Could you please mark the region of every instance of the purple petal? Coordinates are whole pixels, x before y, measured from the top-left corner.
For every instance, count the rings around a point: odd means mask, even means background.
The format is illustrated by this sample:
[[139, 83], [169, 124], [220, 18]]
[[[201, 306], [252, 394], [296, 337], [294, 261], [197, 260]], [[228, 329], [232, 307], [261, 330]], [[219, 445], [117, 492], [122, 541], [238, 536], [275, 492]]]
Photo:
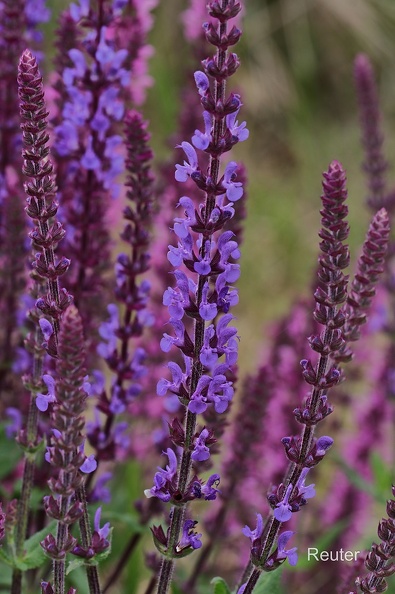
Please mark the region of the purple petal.
[[95, 471], [97, 467], [97, 462], [93, 454], [86, 458], [84, 462], [80, 467], [80, 471], [84, 473], [88, 474]]

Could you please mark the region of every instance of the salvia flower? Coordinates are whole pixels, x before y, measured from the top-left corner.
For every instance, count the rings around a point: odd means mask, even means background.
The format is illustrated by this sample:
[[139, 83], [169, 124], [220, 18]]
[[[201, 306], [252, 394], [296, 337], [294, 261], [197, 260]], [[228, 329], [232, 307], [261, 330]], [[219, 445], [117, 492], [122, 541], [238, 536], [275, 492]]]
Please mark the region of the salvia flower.
[[197, 521], [189, 520], [185, 520], [182, 531], [182, 537], [178, 544], [176, 548], [177, 553], [182, 553], [186, 548], [197, 549], [201, 548], [202, 544], [201, 540], [202, 534], [197, 533], [193, 530], [197, 523]]
[[169, 501], [171, 497], [170, 490], [177, 472], [177, 458], [175, 452], [169, 447], [166, 454], [170, 463], [163, 469], [158, 466], [158, 471], [154, 477], [154, 486], [150, 489], [144, 491], [146, 497], [157, 497], [163, 501]]
[[243, 528], [242, 532], [245, 536], [251, 540], [252, 544], [257, 540], [261, 538], [263, 531], [263, 519], [261, 514], [257, 514], [257, 521], [256, 528], [253, 530], [247, 526]]

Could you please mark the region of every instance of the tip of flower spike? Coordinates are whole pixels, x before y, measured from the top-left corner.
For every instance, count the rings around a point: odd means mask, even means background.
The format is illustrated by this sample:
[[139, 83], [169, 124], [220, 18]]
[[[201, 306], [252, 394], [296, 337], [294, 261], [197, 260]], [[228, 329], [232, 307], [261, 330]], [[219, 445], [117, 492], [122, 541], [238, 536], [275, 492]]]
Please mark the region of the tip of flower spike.
[[22, 52], [21, 57], [21, 61], [26, 61], [34, 59], [34, 55], [32, 53], [29, 49], [26, 49]]
[[389, 223], [389, 216], [387, 210], [383, 207], [377, 212], [374, 218], [379, 222], [384, 223]]
[[332, 160], [329, 165], [327, 174], [329, 175], [329, 174], [333, 176], [337, 174], [345, 174], [345, 173], [344, 169], [340, 161], [336, 160]]
[[28, 49], [25, 49], [22, 53], [20, 59], [19, 65], [20, 69], [25, 70], [26, 68], [29, 70], [33, 67], [37, 67], [37, 60], [33, 53]]
[[354, 72], [357, 77], [362, 76], [373, 76], [373, 70], [371, 62], [366, 54], [361, 53], [356, 56], [354, 63]]

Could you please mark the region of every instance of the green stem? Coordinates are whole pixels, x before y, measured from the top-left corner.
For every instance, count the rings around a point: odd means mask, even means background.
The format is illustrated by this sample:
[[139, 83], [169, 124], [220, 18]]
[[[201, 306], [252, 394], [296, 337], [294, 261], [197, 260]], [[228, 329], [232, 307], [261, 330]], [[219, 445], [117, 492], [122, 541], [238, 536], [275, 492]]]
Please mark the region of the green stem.
[[[76, 491], [76, 499], [82, 504], [83, 510], [83, 514], [79, 522], [82, 546], [86, 549], [90, 548], [92, 544], [92, 535], [87, 506], [86, 493], [84, 483]], [[85, 565], [90, 594], [102, 594], [97, 567], [90, 565]]]

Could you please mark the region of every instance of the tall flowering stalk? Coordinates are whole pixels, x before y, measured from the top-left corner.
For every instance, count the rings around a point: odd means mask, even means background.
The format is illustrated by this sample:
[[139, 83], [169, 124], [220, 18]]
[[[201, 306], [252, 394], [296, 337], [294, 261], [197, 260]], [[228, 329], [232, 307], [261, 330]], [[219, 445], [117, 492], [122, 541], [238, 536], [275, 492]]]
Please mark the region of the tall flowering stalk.
[[[342, 271], [349, 265], [349, 248], [342, 243], [348, 236], [348, 225], [345, 220], [348, 210], [345, 202], [347, 195], [344, 171], [340, 163], [333, 161], [324, 175], [322, 202], [322, 223], [318, 277], [320, 282], [315, 294], [316, 306], [314, 313], [315, 320], [324, 327], [323, 333], [309, 337], [310, 347], [319, 355], [315, 364], [306, 359], [301, 361], [303, 378], [312, 388], [303, 406], [294, 410], [295, 419], [305, 426], [301, 437], [284, 437], [282, 441], [290, 466], [284, 481], [268, 495], [268, 500], [274, 512], [264, 525], [259, 513], [256, 529], [252, 530], [246, 526], [243, 533], [252, 540], [251, 563], [244, 576], [249, 578], [240, 588], [240, 592], [251, 594], [262, 571], [271, 571], [283, 563], [287, 557], [292, 565], [297, 563], [296, 548], [286, 550], [286, 544], [293, 534], [290, 530], [278, 535], [282, 524], [287, 521], [315, 494], [314, 485], [304, 486], [308, 472], [321, 461], [334, 441], [327, 436], [316, 439], [314, 435], [317, 425], [334, 410], [327, 399], [328, 390], [340, 382], [341, 374], [336, 361], [347, 361], [351, 355], [347, 350], [346, 341], [355, 336], [355, 326], [364, 321], [360, 309], [367, 307], [370, 302], [379, 273], [383, 271], [383, 261], [389, 239], [389, 225], [387, 212], [382, 210], [377, 213], [369, 229], [347, 307], [341, 306], [347, 297], [347, 278]], [[272, 553], [275, 541], [278, 546]], [[346, 331], [342, 330], [346, 323]]]
[[[65, 258], [56, 261], [54, 249], [65, 233], [60, 223], [51, 220], [56, 214], [58, 206], [54, 198], [56, 189], [53, 173], [53, 166], [48, 157], [47, 113], [45, 104], [42, 80], [35, 58], [28, 50], [24, 50], [20, 61], [18, 73], [18, 83], [23, 136], [23, 173], [32, 179], [24, 185], [27, 196], [27, 215], [36, 223], [30, 234], [35, 249], [39, 250], [33, 263], [36, 281], [32, 293], [37, 294], [42, 286], [47, 285], [47, 293], [36, 301], [36, 307], [46, 315], [52, 317], [53, 325], [43, 318], [38, 326], [38, 312], [32, 311], [32, 317], [37, 321], [35, 332], [27, 340], [27, 347], [33, 354], [33, 369], [30, 377], [26, 379], [26, 385], [31, 393], [31, 398], [26, 428], [19, 433], [19, 441], [26, 453], [21, 497], [18, 508], [18, 521], [16, 527], [16, 553], [21, 555], [26, 534], [30, 497], [34, 474], [34, 454], [39, 443], [37, 430], [38, 410], [46, 410], [49, 402], [55, 400], [51, 394], [42, 400], [36, 400], [36, 395], [41, 391], [42, 383], [43, 340], [49, 353], [56, 356], [58, 330], [62, 313], [70, 303], [71, 298], [65, 290], [60, 291], [58, 278], [67, 270], [70, 262]], [[13, 594], [20, 592], [21, 586], [21, 572], [15, 569], [13, 577]]]
[[121, 238], [128, 248], [128, 252], [121, 252], [117, 258], [115, 295], [120, 305], [109, 304], [110, 321], [101, 324], [100, 331], [102, 339], [98, 350], [115, 376], [108, 396], [103, 390], [99, 400], [98, 410], [105, 414], [106, 418], [103, 429], [98, 422], [90, 424], [89, 435], [91, 443], [97, 450], [99, 459], [115, 459], [117, 446], [120, 441], [119, 437], [125, 429], [124, 422], [113, 427], [116, 416], [126, 411], [129, 404], [135, 400], [141, 389], [139, 380], [147, 372], [144, 363], [147, 354], [141, 346], [132, 351], [131, 342], [140, 338], [146, 326], [152, 324], [152, 317], [147, 309], [150, 286], [146, 279], [140, 281], [140, 277], [148, 271], [150, 260], [148, 249], [150, 241], [150, 228], [153, 211], [153, 179], [151, 171], [152, 152], [148, 146], [149, 136], [146, 123], [138, 112], [130, 111], [125, 118], [125, 135], [127, 152], [126, 167], [128, 174], [126, 182], [128, 204], [123, 212], [125, 223]]
[[[241, 198], [243, 191], [240, 183], [235, 181], [237, 163], [229, 162], [221, 176], [220, 169], [222, 155], [248, 136], [244, 123], [239, 126], [236, 117], [241, 105], [239, 96], [232, 94], [226, 99], [225, 92], [226, 79], [234, 73], [239, 64], [236, 54], [228, 52], [228, 48], [237, 42], [241, 33], [236, 27], [228, 29], [228, 21], [239, 13], [239, 2], [225, 0], [221, 3], [212, 2], [208, 4], [209, 14], [219, 24], [205, 26], [207, 40], [217, 48], [216, 56], [203, 61], [204, 71], [195, 72], [195, 79], [203, 108], [204, 132], [196, 130], [191, 143], [180, 143], [187, 160], [176, 168], [176, 181], [184, 182], [190, 177], [205, 194], [205, 202], [197, 209], [189, 197], [183, 196], [179, 202], [186, 215], [175, 219], [174, 229], [179, 241], [177, 247], [169, 246], [169, 260], [175, 268], [176, 287], [165, 290], [163, 301], [168, 307], [175, 336], [165, 334], [161, 342], [162, 349], [167, 353], [174, 344], [181, 350], [184, 360], [184, 370], [177, 363], [169, 363], [173, 381], [163, 379], [158, 382], [158, 394], [164, 396], [168, 391], [177, 395], [186, 409], [184, 429], [176, 420], [172, 425], [170, 435], [174, 445], [183, 447], [180, 465], [174, 450], [167, 449], [169, 464], [155, 475], [154, 486], [145, 492], [148, 497], [154, 496], [173, 504], [167, 536], [161, 528], [153, 528], [154, 540], [159, 551], [164, 555], [158, 585], [158, 592], [164, 594], [168, 591], [176, 557], [183, 557], [201, 546], [200, 535], [193, 530], [196, 522], [185, 517], [187, 502], [197, 498], [215, 499], [219, 474], [212, 475], [205, 486], [196, 476], [191, 476], [192, 462], [207, 460], [210, 454], [209, 447], [213, 442], [213, 436], [205, 427], [197, 428], [197, 415], [205, 412], [212, 405], [217, 413], [226, 411], [233, 394], [232, 382], [227, 377], [237, 359], [236, 329], [228, 326], [234, 317], [229, 312], [230, 306], [237, 301], [237, 293], [230, 285], [239, 277], [239, 267], [231, 261], [240, 255], [232, 232], [221, 232], [227, 220], [233, 216], [233, 202]], [[206, 175], [200, 168], [196, 149], [207, 152], [211, 157]], [[193, 320], [193, 330], [187, 327], [187, 319]], [[220, 312], [225, 314], [214, 322]], [[179, 270], [184, 265], [186, 272]]]
[[[85, 421], [83, 415], [86, 406], [85, 402], [91, 386], [86, 381], [84, 342], [81, 318], [73, 304], [65, 311], [59, 336], [57, 367], [57, 382], [49, 375], [44, 376], [48, 387], [52, 393], [56, 393], [56, 400], [51, 413], [51, 427], [52, 431], [51, 444], [47, 449], [46, 458], [58, 474], [50, 479], [49, 485], [53, 494], [44, 498], [44, 504], [47, 514], [58, 522], [56, 535], [49, 534], [42, 543], [43, 548], [53, 560], [53, 580], [54, 594], [65, 594], [65, 566], [67, 553], [76, 549], [77, 554], [81, 554], [81, 547], [76, 548], [77, 542], [69, 530], [75, 522], [80, 521], [83, 552], [92, 547], [92, 537], [87, 516], [85, 492], [83, 488], [84, 478], [82, 473], [90, 470], [91, 461], [85, 458], [83, 451], [84, 438], [83, 431]], [[96, 567], [90, 564], [87, 568], [90, 594], [100, 594], [100, 587]], [[103, 538], [99, 548], [95, 542], [93, 553], [100, 552], [108, 546], [108, 542]]]

